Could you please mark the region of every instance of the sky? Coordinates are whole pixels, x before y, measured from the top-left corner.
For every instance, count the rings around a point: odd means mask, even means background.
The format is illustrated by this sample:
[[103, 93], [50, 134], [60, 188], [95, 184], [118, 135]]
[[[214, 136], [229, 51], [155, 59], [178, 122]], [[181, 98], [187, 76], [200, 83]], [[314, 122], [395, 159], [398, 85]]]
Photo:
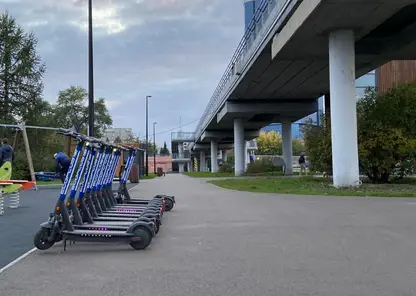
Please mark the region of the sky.
[[[149, 104], [149, 128], [152, 135], [152, 124], [156, 121], [156, 141], [160, 146], [165, 141], [170, 142], [171, 130], [177, 131], [182, 122], [182, 130], [193, 132], [200, 117], [229, 62], [243, 34], [244, 28], [243, 0], [93, 0], [95, 98], [103, 97], [112, 116], [114, 127], [132, 128], [135, 135], [143, 139], [145, 135], [145, 97], [150, 94]], [[47, 68], [44, 78], [44, 98], [51, 102], [55, 102], [59, 91], [74, 85], [78, 85], [88, 89], [87, 4], [87, 0], [0, 0], [0, 11], [8, 11], [26, 31], [32, 31], [38, 39], [37, 51], [45, 63]]]

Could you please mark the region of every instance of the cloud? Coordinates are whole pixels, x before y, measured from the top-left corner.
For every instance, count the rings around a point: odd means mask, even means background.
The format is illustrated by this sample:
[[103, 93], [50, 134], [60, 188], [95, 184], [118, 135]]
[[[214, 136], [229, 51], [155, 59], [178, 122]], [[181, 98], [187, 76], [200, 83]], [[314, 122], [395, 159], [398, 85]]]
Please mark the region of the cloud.
[[[145, 96], [151, 94], [153, 98], [149, 103], [149, 117], [158, 123], [157, 129], [161, 132], [178, 126], [180, 116], [183, 123], [196, 121], [201, 115], [221, 77], [242, 36], [244, 26], [242, 1], [197, 0], [93, 0], [94, 12], [94, 77], [96, 97], [104, 97], [116, 127], [131, 127], [136, 134], [145, 134]], [[38, 51], [46, 64], [47, 70], [44, 78], [45, 86], [45, 98], [55, 102], [58, 91], [73, 85], [88, 86], [87, 23], [87, 0], [0, 0], [0, 6], [6, 8], [26, 30], [34, 32], [38, 39]], [[170, 141], [170, 132], [159, 135], [159, 141]], [[197, 122], [186, 127], [192, 132]]]
[[112, 100], [106, 99], [105, 102], [105, 104], [111, 113], [111, 110], [118, 106], [119, 106], [123, 103], [121, 101], [117, 100]]

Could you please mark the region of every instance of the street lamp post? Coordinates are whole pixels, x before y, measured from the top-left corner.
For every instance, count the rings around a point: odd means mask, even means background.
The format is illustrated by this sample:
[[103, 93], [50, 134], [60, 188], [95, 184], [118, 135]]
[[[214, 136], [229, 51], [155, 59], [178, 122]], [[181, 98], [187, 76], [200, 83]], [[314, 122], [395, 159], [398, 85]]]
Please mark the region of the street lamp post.
[[153, 134], [154, 150], [154, 174], [156, 174], [156, 148], [155, 133], [155, 126], [157, 123], [158, 122], [153, 122]]
[[152, 97], [149, 95], [147, 96], [146, 97], [146, 171], [146, 176], [148, 176], [148, 156], [149, 148], [148, 131], [148, 99]]
[[88, 62], [89, 66], [88, 97], [88, 136], [94, 136], [94, 87], [93, 64], [93, 36], [92, 13], [92, 0], [88, 0]]

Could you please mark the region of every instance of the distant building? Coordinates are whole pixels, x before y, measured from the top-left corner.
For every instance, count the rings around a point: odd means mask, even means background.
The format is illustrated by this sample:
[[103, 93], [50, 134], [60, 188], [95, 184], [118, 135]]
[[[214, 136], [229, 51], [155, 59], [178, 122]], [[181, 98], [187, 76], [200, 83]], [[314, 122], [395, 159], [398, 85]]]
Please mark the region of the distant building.
[[130, 128], [110, 128], [106, 130], [105, 129], [102, 139], [108, 141], [112, 143], [118, 138], [123, 142], [130, 140], [130, 139], [133, 134], [132, 129]]
[[179, 132], [171, 132], [171, 139], [172, 165], [171, 167], [173, 172], [180, 172], [178, 173], [191, 172], [193, 169], [192, 158], [192, 154], [190, 150], [190, 145], [194, 140], [195, 135], [191, 132], [184, 132], [180, 130]]

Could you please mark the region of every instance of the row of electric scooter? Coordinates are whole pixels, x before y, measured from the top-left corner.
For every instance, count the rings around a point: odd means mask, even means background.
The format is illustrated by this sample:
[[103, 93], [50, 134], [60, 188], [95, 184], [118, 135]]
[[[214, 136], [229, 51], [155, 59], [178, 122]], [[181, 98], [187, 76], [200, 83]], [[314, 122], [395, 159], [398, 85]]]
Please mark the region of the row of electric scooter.
[[[150, 200], [140, 199], [132, 199], [127, 188], [127, 181], [136, 158], [137, 149], [133, 147], [125, 147], [109, 144], [103, 141], [68, 130], [61, 130], [57, 133], [76, 139], [77, 143], [69, 168], [53, 213], [51, 213], [47, 222], [42, 223], [34, 238], [34, 245], [41, 250], [50, 249], [56, 242], [63, 241], [64, 251], [67, 241], [108, 242], [128, 243], [135, 249], [139, 250], [148, 247], [154, 237], [158, 232], [161, 225], [164, 212], [169, 211], [175, 206], [175, 196], [159, 195]], [[128, 155], [122, 175], [119, 180], [119, 187], [117, 191], [112, 191], [113, 179], [123, 153], [124, 160], [126, 154]], [[68, 196], [68, 193], [72, 180], [72, 186]]]

